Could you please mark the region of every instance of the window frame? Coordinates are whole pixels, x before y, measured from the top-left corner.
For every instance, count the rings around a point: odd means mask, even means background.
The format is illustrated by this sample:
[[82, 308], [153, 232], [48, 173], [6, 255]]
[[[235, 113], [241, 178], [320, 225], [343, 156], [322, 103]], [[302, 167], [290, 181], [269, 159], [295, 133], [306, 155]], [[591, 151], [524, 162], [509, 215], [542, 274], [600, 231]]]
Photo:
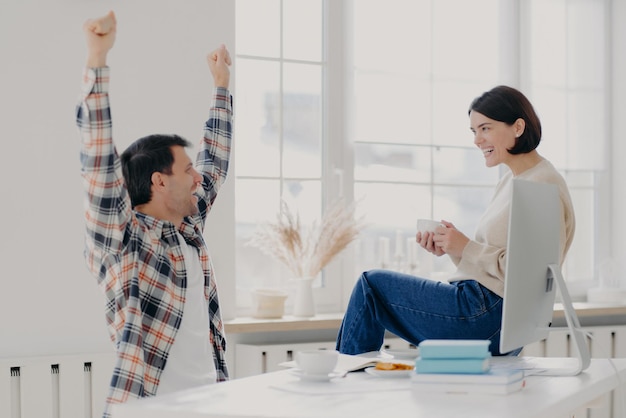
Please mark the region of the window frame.
[[[354, 194], [355, 181], [354, 174], [354, 148], [351, 140], [355, 130], [348, 97], [353, 97], [354, 87], [350, 66], [352, 59], [351, 37], [352, 33], [352, 0], [333, 1], [323, 0], [324, 25], [323, 58], [324, 63], [322, 95], [323, 99], [322, 136], [322, 198], [323, 206], [339, 197], [351, 198]], [[500, 83], [515, 86], [527, 91], [531, 86], [529, 60], [528, 28], [526, 24], [530, 15], [528, 3], [518, 0], [502, 1], [501, 19], [511, 24], [503, 24], [500, 31], [514, 47], [500, 51]], [[316, 307], [319, 313], [342, 311], [346, 305], [354, 283], [360, 273], [355, 271], [354, 248], [350, 247], [340, 257], [327, 268], [324, 274], [324, 286], [315, 289]], [[599, 173], [593, 186], [596, 191], [596, 212], [594, 221], [595, 233], [594, 257], [598, 260], [605, 255], [611, 256], [612, 231], [608, 228], [612, 204], [610, 195], [616, 184], [622, 184], [610, 175], [612, 168], [609, 161], [608, 169]], [[595, 276], [588, 281], [576, 284], [571, 292], [579, 300], [597, 281]], [[607, 63], [606, 92], [610, 92], [612, 83], [610, 63]], [[603, 0], [606, 4], [607, 22], [610, 22], [611, 4], [610, 0]], [[607, 109], [611, 109], [613, 103], [611, 93], [606, 93]], [[610, 45], [612, 27], [607, 23], [606, 35]], [[237, 306], [237, 315], [248, 313], [246, 307]], [[607, 133], [608, 153], [611, 148], [611, 130]], [[607, 111], [607, 125], [611, 124], [611, 116]]]

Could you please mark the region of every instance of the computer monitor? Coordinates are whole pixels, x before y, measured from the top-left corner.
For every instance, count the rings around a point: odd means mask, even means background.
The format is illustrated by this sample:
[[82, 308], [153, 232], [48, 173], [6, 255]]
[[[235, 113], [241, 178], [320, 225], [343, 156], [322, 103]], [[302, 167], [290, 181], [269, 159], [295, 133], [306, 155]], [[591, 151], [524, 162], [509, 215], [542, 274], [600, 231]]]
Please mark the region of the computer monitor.
[[562, 213], [557, 185], [516, 179], [513, 182], [513, 191], [510, 212], [502, 321], [501, 328], [500, 351], [505, 353], [547, 338], [550, 330], [557, 287], [560, 292], [571, 337], [578, 355], [572, 366], [562, 367], [543, 371], [549, 375], [575, 375], [589, 366], [590, 357], [586, 339], [575, 312], [560, 269], [560, 245], [559, 238]]

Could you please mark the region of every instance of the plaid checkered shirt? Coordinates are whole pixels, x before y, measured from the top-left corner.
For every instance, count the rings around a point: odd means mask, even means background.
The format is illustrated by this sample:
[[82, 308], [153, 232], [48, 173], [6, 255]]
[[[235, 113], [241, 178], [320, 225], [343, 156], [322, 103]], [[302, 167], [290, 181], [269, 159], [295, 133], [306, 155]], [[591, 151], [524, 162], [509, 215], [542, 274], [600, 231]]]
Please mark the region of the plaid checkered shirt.
[[[85, 191], [86, 246], [85, 256], [88, 267], [95, 277], [106, 298], [105, 312], [110, 338], [114, 341], [117, 356], [103, 417], [109, 417], [111, 404], [125, 402], [129, 399], [156, 395], [159, 380], [182, 319], [186, 287], [186, 273], [183, 254], [176, 235], [177, 225], [134, 211], [123, 178], [120, 159], [112, 139], [112, 124], [109, 100], [109, 67], [97, 68], [86, 68], [83, 75], [82, 98], [76, 109], [77, 124], [81, 133], [81, 169]], [[226, 341], [224, 337], [213, 268], [202, 233], [207, 215], [226, 176], [229, 163], [232, 133], [232, 106], [229, 90], [217, 87], [215, 93], [195, 166], [203, 177], [202, 194], [198, 196], [199, 214], [192, 217], [186, 217], [178, 229], [187, 243], [197, 248], [205, 279], [205, 295], [209, 311], [209, 336], [213, 349], [218, 381], [228, 380], [228, 372], [225, 360]]]

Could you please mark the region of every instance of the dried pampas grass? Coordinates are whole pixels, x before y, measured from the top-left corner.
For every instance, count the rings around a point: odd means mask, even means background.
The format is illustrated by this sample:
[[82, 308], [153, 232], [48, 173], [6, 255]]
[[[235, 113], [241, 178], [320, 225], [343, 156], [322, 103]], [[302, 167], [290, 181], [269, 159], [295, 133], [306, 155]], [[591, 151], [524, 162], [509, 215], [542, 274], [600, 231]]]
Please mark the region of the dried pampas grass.
[[281, 201], [281, 210], [275, 223], [268, 223], [258, 227], [248, 244], [257, 247], [265, 254], [273, 257], [285, 265], [295, 277], [316, 277], [326, 265], [356, 239], [360, 231], [364, 226], [361, 221], [355, 219], [355, 203], [347, 204], [340, 200], [331, 206], [319, 223], [315, 222], [306, 230], [302, 227], [298, 213], [292, 213], [285, 201]]

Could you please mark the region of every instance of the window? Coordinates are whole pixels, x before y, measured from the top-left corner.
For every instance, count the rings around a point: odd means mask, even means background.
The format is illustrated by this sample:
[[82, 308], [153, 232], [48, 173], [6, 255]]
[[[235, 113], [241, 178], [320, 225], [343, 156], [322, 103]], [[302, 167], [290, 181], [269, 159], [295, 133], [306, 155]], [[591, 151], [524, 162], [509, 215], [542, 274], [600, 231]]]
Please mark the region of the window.
[[[236, 246], [237, 268], [237, 304], [245, 307], [249, 299], [248, 290], [255, 287], [289, 287], [289, 273], [279, 263], [264, 255], [256, 248], [249, 247], [247, 243], [259, 223], [276, 220], [282, 199], [299, 215], [304, 225], [321, 217], [325, 188], [328, 181], [323, 174], [326, 169], [324, 121], [327, 101], [324, 88], [326, 65], [324, 54], [324, 4], [322, 0], [239, 0], [236, 5], [237, 35], [236, 79], [238, 91], [243, 92], [237, 104], [236, 129], [238, 139], [235, 146], [236, 176]], [[328, 286], [318, 285], [318, 289], [327, 290]]]
[[[419, 248], [417, 267], [408, 265], [408, 242], [414, 235], [414, 220], [420, 217], [450, 220], [470, 237], [491, 195], [499, 173], [485, 167], [468, 131], [467, 107], [474, 97], [498, 84], [508, 84], [522, 89], [535, 105], [542, 121], [544, 136], [538, 151], [555, 164], [568, 181], [577, 216], [576, 237], [564, 267], [565, 275], [576, 292], [589, 286], [598, 263], [608, 252], [602, 243], [608, 241], [598, 228], [600, 207], [608, 207], [608, 196], [602, 194], [608, 188], [607, 163], [608, 125], [607, 114], [607, 2], [594, 0], [538, 0], [527, 2], [488, 0], [396, 1], [381, 9], [375, 0], [353, 1], [353, 100], [349, 105], [355, 117], [353, 123], [355, 197], [366, 202], [363, 208], [374, 226], [364, 234], [360, 256], [361, 270], [383, 265], [430, 275], [454, 269], [447, 257], [435, 258]], [[590, 137], [595, 145], [590, 149]]]
[[608, 207], [609, 197], [603, 194], [608, 187], [608, 163], [609, 125], [607, 68], [608, 25], [609, 6], [606, 0], [557, 0], [545, 1], [535, 0], [527, 4], [528, 23], [525, 27], [528, 33], [529, 59], [524, 72], [527, 78], [525, 83], [542, 119], [545, 142], [541, 148], [556, 167], [562, 170], [569, 185], [576, 212], [577, 223], [576, 235], [567, 260], [565, 275], [571, 287], [588, 284], [599, 266], [610, 253], [603, 243], [609, 241], [608, 236], [602, 234], [600, 219], [602, 211]]
[[535, 105], [542, 121], [544, 136], [539, 152], [553, 162], [568, 180], [577, 216], [576, 236], [564, 271], [567, 280], [585, 290], [607, 250], [608, 234], [599, 219], [608, 207], [607, 124], [608, 82], [607, 78], [608, 0], [473, 0], [391, 0], [383, 4], [376, 0], [238, 0], [237, 5], [236, 81], [237, 85], [235, 164], [238, 308], [244, 309], [248, 303], [247, 289], [259, 286], [288, 286], [289, 274], [277, 263], [245, 244], [258, 223], [276, 219], [281, 198], [297, 209], [305, 222], [319, 218], [326, 203], [342, 195], [357, 200], [368, 227], [340, 261], [330, 266], [318, 280], [316, 300], [322, 311], [341, 310], [360, 271], [381, 266], [433, 275], [453, 269], [447, 257], [433, 258], [413, 244], [417, 218], [448, 219], [470, 237], [492, 194], [500, 171], [486, 168], [469, 129], [467, 109], [472, 99], [497, 84], [508, 84], [522, 89]]
[[[352, 108], [355, 116], [353, 124], [355, 198], [366, 203], [361, 206], [372, 226], [363, 235], [358, 261], [362, 263], [361, 270], [383, 266], [406, 270], [425, 276], [452, 270], [453, 266], [447, 257], [436, 258], [411, 243], [414, 239], [416, 218], [447, 219], [470, 236], [489, 200], [498, 177], [498, 171], [485, 169], [482, 156], [474, 146], [467, 115], [467, 108], [472, 98], [493, 85], [501, 73], [498, 53], [499, 43], [508, 41], [500, 37], [499, 4], [498, 0], [466, 1], [396, 1], [381, 9], [376, 0], [354, 1], [353, 64], [351, 71], [354, 83]], [[480, 52], [466, 44], [462, 35], [470, 33], [473, 45], [480, 45]], [[470, 17], [480, 9], [481, 20], [494, 23], [479, 25]]]

